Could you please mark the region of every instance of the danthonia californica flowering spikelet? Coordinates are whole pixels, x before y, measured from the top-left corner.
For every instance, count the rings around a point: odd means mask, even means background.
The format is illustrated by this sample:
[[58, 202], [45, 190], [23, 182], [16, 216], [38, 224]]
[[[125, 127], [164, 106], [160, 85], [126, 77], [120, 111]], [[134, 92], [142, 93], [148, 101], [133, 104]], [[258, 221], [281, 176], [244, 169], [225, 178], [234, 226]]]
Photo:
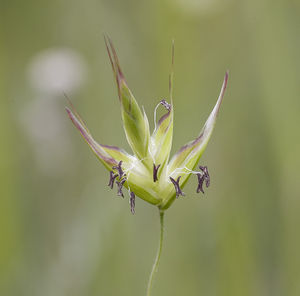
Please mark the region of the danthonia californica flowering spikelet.
[[[173, 80], [174, 44], [172, 48], [172, 68], [169, 85], [169, 100], [164, 99], [159, 102], [154, 111], [155, 127], [151, 135], [149, 125], [145, 111], [140, 108], [128, 86], [123, 74], [114, 46], [109, 38], [105, 36], [105, 41], [117, 86], [119, 99], [121, 107], [121, 115], [127, 140], [132, 150], [133, 155], [117, 147], [100, 144], [95, 141], [84, 122], [76, 111], [72, 104], [66, 110], [70, 118], [92, 150], [109, 172], [109, 188], [117, 187], [117, 194], [124, 198], [124, 188], [128, 189], [131, 212], [135, 214], [135, 198], [138, 197], [157, 207], [160, 214], [161, 230], [160, 243], [156, 259], [151, 273], [146, 295], [150, 296], [153, 276], [157, 269], [162, 248], [164, 213], [176, 199], [184, 195], [183, 188], [191, 175], [195, 175], [197, 184], [196, 193], [204, 192], [203, 184], [207, 187], [210, 185], [210, 176], [206, 166], [197, 166], [211, 136], [224, 95], [228, 79], [228, 73], [226, 73], [218, 100], [200, 133], [194, 140], [181, 147], [177, 153], [170, 157], [173, 133]], [[156, 112], [159, 107], [165, 110], [164, 115], [156, 122]]]

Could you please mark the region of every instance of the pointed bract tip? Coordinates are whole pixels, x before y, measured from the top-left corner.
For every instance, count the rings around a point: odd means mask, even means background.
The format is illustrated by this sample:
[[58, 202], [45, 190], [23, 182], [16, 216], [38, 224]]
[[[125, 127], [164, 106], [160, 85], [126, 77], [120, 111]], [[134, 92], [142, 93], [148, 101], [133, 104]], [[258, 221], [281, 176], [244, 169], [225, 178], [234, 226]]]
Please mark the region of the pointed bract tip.
[[[64, 92], [63, 93], [63, 94], [65, 98], [67, 101], [67, 102], [71, 109], [73, 113], [75, 113], [77, 116], [78, 114], [71, 100], [68, 95]], [[65, 107], [66, 110], [69, 114], [70, 110], [68, 107]]]
[[223, 100], [224, 96], [227, 86], [229, 75], [229, 71], [226, 71], [225, 74], [223, 82], [219, 96], [217, 103], [215, 107], [216, 108], [216, 112], [215, 115], [217, 116], [219, 112], [220, 107]]
[[125, 78], [120, 66], [119, 60], [114, 46], [112, 41], [108, 35], [106, 33], [104, 36], [104, 39], [107, 51], [112, 68], [115, 78], [117, 84], [118, 90], [119, 99], [121, 99], [121, 89], [122, 85], [123, 85], [127, 86]]
[[227, 84], [229, 76], [229, 71], [228, 69], [225, 73], [224, 81], [226, 85], [225, 88], [227, 87]]

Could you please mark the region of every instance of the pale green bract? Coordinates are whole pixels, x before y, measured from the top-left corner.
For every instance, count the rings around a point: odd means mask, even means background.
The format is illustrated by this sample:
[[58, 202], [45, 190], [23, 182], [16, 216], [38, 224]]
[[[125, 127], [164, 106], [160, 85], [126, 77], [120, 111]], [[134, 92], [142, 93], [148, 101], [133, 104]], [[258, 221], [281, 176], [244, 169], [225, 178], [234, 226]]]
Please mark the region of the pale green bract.
[[[176, 180], [180, 175], [180, 188], [182, 189], [195, 169], [207, 145], [212, 133], [227, 84], [228, 78], [228, 73], [226, 72], [224, 80], [219, 97], [200, 134], [196, 139], [185, 145], [169, 160], [172, 143], [173, 131], [173, 113], [172, 84], [173, 70], [170, 77], [170, 104], [163, 99], [154, 111], [161, 105], [167, 111], [155, 124], [155, 129], [150, 137], [150, 133], [148, 120], [145, 112], [139, 106], [132, 93], [128, 87], [120, 67], [119, 61], [116, 52], [110, 39], [105, 37], [107, 49], [118, 88], [118, 93], [121, 106], [121, 113], [125, 132], [127, 140], [134, 154], [132, 155], [117, 147], [98, 144], [94, 139], [72, 104], [70, 109], [66, 108], [69, 116], [75, 126], [98, 158], [108, 170], [112, 172], [116, 175], [116, 179], [120, 182], [120, 176], [117, 168], [119, 164], [124, 172], [126, 181], [124, 182], [123, 186], [140, 198], [154, 205], [158, 206], [161, 211], [166, 210], [176, 198], [176, 189], [173, 183], [171, 182], [170, 177]], [[157, 174], [157, 180], [154, 179], [154, 166], [158, 167]], [[173, 53], [172, 55], [172, 65], [173, 63]]]

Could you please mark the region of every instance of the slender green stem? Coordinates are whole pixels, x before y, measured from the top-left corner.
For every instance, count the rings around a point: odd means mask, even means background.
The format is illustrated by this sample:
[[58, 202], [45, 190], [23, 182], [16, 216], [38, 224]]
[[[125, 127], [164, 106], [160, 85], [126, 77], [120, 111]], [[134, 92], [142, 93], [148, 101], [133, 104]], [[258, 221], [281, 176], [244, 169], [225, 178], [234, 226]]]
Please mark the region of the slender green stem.
[[150, 296], [153, 282], [154, 276], [158, 269], [159, 264], [162, 251], [163, 242], [164, 232], [164, 211], [160, 210], [159, 209], [160, 221], [160, 236], [159, 245], [154, 263], [149, 279], [148, 283], [147, 292], [146, 296]]

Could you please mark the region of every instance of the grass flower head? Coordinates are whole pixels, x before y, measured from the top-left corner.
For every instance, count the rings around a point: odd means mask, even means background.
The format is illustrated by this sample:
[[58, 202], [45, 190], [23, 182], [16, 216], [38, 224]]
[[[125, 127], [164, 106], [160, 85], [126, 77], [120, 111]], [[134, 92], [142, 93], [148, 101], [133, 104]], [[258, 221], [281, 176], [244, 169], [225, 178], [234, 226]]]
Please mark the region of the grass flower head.
[[[204, 193], [203, 186], [204, 180], [207, 188], [210, 183], [207, 167], [199, 166], [200, 172], [195, 170], [211, 136], [226, 87], [229, 73], [226, 73], [218, 100], [197, 138], [183, 146], [179, 150], [174, 156], [170, 158], [173, 134], [173, 116], [174, 118], [172, 93], [173, 83], [173, 69], [170, 76], [170, 95], [169, 102], [164, 99], [159, 102], [154, 111], [155, 129], [150, 135], [149, 123], [145, 111], [141, 109], [129, 88], [125, 79], [114, 47], [110, 39], [105, 36], [105, 41], [117, 86], [119, 99], [121, 107], [121, 115], [127, 140], [132, 150], [133, 155], [117, 147], [100, 144], [95, 141], [84, 122], [71, 103], [71, 110], [66, 108], [67, 113], [75, 126], [98, 158], [110, 173], [109, 185], [112, 189], [117, 183], [117, 194], [124, 197], [123, 188], [129, 189], [131, 212], [134, 213], [135, 200], [136, 196], [156, 206], [163, 211], [170, 207], [176, 198], [184, 195], [182, 190], [191, 175], [197, 175], [198, 186], [196, 191]], [[164, 114], [156, 123], [156, 112], [159, 107], [165, 110]], [[174, 57], [174, 45], [172, 55], [172, 69]]]

